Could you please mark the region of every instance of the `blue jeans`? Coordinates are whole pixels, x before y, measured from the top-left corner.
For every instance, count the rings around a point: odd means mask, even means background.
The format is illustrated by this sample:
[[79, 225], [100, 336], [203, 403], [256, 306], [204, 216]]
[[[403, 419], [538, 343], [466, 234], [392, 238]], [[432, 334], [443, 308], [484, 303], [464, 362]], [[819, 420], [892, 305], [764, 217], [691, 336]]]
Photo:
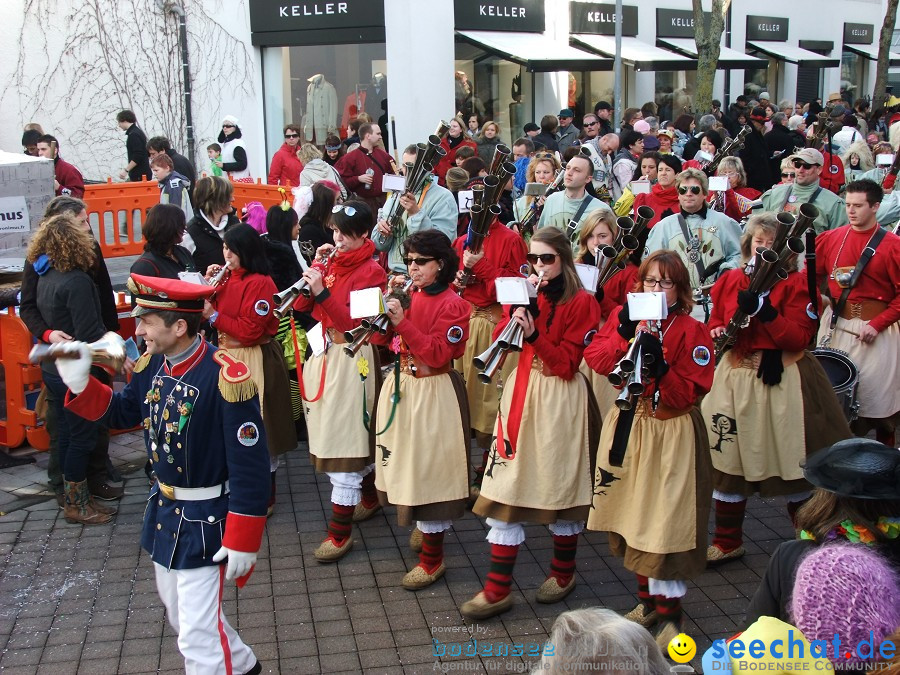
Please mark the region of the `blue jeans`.
[[64, 405], [65, 398], [68, 388], [57, 374], [42, 371], [43, 381], [53, 395], [49, 404], [52, 406], [56, 424], [58, 453], [64, 479], [68, 481], [79, 482], [86, 480], [89, 458], [96, 445], [100, 427], [98, 423], [86, 419], [67, 410]]

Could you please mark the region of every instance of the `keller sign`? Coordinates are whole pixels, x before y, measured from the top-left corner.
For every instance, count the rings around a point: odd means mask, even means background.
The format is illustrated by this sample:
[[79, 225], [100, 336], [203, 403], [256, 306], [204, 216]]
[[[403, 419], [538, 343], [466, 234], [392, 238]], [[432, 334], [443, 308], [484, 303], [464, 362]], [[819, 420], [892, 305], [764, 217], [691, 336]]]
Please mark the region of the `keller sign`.
[[782, 17], [773, 17], [752, 15], [748, 15], [746, 21], [746, 40], [787, 42], [788, 37], [789, 19]]
[[495, 0], [491, 2], [484, 2], [477, 0], [454, 0], [454, 14], [455, 30], [511, 31], [518, 32], [545, 32], [545, 10], [543, 0]]
[[384, 26], [384, 7], [383, 0], [345, 0], [325, 1], [253, 0], [249, 3], [250, 9], [251, 32], [255, 33], [281, 31], [334, 29], [339, 28], [353, 28], [369, 26]]
[[[657, 24], [657, 37], [662, 38], [695, 38], [694, 18], [693, 10], [686, 10], [657, 8], [656, 12]], [[708, 26], [711, 21], [711, 12], [704, 12], [705, 25]]]
[[[571, 34], [587, 34], [614, 35], [616, 21], [615, 4], [587, 2], [570, 2]], [[622, 36], [635, 37], [638, 31], [638, 10], [636, 5], [623, 5]]]
[[844, 44], [865, 44], [863, 45], [873, 44], [874, 40], [874, 24], [844, 23], [843, 40]]

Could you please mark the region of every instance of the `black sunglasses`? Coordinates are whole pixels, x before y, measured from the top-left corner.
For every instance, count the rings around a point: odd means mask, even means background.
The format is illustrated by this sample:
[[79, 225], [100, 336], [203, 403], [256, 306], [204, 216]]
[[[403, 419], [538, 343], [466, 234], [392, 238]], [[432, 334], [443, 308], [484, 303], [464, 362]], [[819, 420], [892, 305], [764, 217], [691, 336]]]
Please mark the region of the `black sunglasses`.
[[408, 268], [411, 264], [415, 264], [419, 267], [423, 266], [430, 262], [437, 260], [435, 257], [408, 257], [401, 260]]
[[598, 122], [596, 121], [592, 122], [584, 122], [582, 126], [591, 127], [598, 125]]
[[808, 170], [817, 165], [811, 164], [795, 158], [792, 161], [793, 166], [797, 169], [802, 168]]
[[539, 261], [545, 265], [549, 265], [554, 264], [558, 256], [557, 254], [547, 253], [542, 254], [527, 254], [526, 258], [528, 262], [534, 265]]
[[795, 178], [796, 174], [792, 173], [782, 172], [781, 175], [782, 178]]
[[223, 124], [222, 127], [225, 128], [235, 128], [235, 125], [231, 124]]
[[284, 138], [288, 139], [293, 138], [299, 138], [299, 134], [286, 134], [285, 133]]
[[696, 185], [692, 186], [678, 186], [678, 192], [680, 195], [684, 195], [690, 192], [695, 195], [699, 195], [701, 192], [701, 187]]

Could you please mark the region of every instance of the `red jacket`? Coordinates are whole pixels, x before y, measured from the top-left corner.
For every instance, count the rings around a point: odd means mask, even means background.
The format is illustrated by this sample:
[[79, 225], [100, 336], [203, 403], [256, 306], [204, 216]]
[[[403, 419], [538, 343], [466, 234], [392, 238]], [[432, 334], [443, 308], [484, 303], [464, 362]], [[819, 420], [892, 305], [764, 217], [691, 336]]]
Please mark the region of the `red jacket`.
[[413, 359], [435, 369], [444, 367], [454, 359], [462, 357], [469, 332], [470, 305], [447, 286], [436, 283], [426, 289], [411, 292], [411, 306], [404, 311], [404, 318], [390, 330], [386, 339], [390, 342], [391, 333], [395, 333], [401, 336], [400, 354], [412, 354]]
[[446, 186], [445, 176], [448, 170], [456, 165], [456, 154], [459, 149], [466, 146], [471, 147], [475, 152], [475, 156], [477, 156], [477, 144], [473, 141], [463, 136], [463, 140], [453, 148], [450, 147], [448, 139], [446, 135], [441, 142], [441, 146], [446, 151], [446, 155], [441, 159], [435, 168], [434, 173], [438, 178], [440, 186]]
[[[554, 375], [565, 380], [571, 380], [578, 371], [585, 347], [597, 331], [601, 316], [600, 308], [593, 295], [581, 288], [573, 299], [563, 304], [557, 304], [554, 312], [552, 304], [543, 290], [539, 291], [537, 301], [539, 316], [534, 319], [538, 335], [531, 342], [535, 353]], [[496, 326], [493, 335], [495, 340], [510, 321], [510, 312], [506, 311], [505, 316]], [[552, 323], [548, 328], [548, 324], [552, 316]]]
[[679, 213], [680, 209], [677, 191], [674, 185], [668, 188], [663, 188], [657, 183], [652, 186], [650, 193], [643, 193], [635, 196], [633, 211], [634, 216], [636, 216], [638, 208], [645, 205], [653, 209], [655, 213], [654, 217], [648, 222], [648, 229], [653, 227], [662, 218], [670, 215]]
[[[752, 211], [748, 210], [743, 210], [738, 200], [738, 195], [742, 198], [748, 200], [756, 200], [761, 196], [761, 192], [749, 187], [738, 187], [740, 188], [728, 189], [725, 193], [725, 203], [724, 213], [735, 221], [739, 223]], [[708, 200], [710, 204], [714, 201], [719, 192], [711, 190]]]
[[821, 150], [825, 161], [820, 174], [819, 181], [821, 186], [839, 195], [841, 188], [846, 181], [845, 172], [843, 162], [838, 156], [832, 154], [825, 150]]
[[[382, 186], [383, 176], [387, 173], [396, 173], [391, 156], [383, 150], [377, 147], [369, 153], [361, 146], [339, 159], [335, 166], [347, 188], [353, 191], [366, 200], [374, 199], [382, 206], [386, 198]], [[370, 187], [359, 181], [358, 177], [366, 173], [367, 169], [371, 169], [373, 173], [373, 182]]]
[[625, 304], [627, 293], [634, 292], [634, 286], [637, 279], [638, 266], [628, 262], [625, 269], [617, 273], [604, 287], [604, 298], [600, 305], [604, 317], [609, 317], [617, 307]]
[[[780, 349], [790, 352], [803, 351], [817, 331], [817, 324], [807, 313], [809, 298], [805, 273], [792, 272], [785, 281], [777, 282], [767, 297], [778, 313], [774, 320], [764, 323], [751, 317], [748, 327], [738, 331], [734, 349], [738, 353], [748, 353], [763, 349]], [[738, 309], [737, 294], [749, 286], [750, 277], [741, 269], [732, 269], [723, 274], [715, 283], [710, 292], [713, 303], [711, 315], [707, 325], [710, 330], [719, 327], [726, 327]]]
[[[900, 319], [900, 237], [888, 232], [874, 255], [866, 266], [857, 284], [849, 293], [849, 301], [875, 300], [889, 304], [886, 309], [869, 322], [870, 326], [880, 332]], [[816, 237], [816, 270], [819, 281], [827, 277], [829, 292], [834, 302], [839, 298], [842, 290], [830, 276], [835, 266], [848, 268], [851, 272], [874, 231], [854, 232], [849, 224], [836, 229], [824, 231]], [[842, 245], [846, 234], [846, 242]]]
[[273, 156], [268, 175], [267, 183], [270, 185], [283, 185], [285, 186], [289, 183], [291, 187], [297, 187], [300, 183], [300, 173], [303, 169], [303, 165], [296, 155], [297, 147], [292, 148], [285, 142], [276, 152]]
[[81, 199], [84, 194], [84, 183], [82, 175], [78, 169], [71, 164], [58, 157], [54, 160], [55, 168], [55, 178], [59, 186], [54, 193], [58, 196], [64, 195]]
[[[662, 323], [664, 356], [671, 369], [659, 380], [660, 402], [672, 408], [682, 409], [695, 405], [699, 398], [709, 392], [713, 383], [714, 369], [713, 344], [706, 326], [685, 314], [672, 314]], [[629, 345], [617, 331], [619, 307], [617, 308], [584, 351], [584, 359], [592, 369], [603, 375], [610, 373], [627, 351]], [[648, 385], [642, 397], [652, 397], [656, 387]]]
[[217, 291], [214, 304], [219, 314], [214, 324], [216, 329], [246, 345], [258, 344], [275, 335], [278, 328], [279, 321], [273, 312], [273, 296], [278, 290], [269, 276], [255, 273], [249, 274], [242, 268], [232, 272], [226, 282]]
[[[472, 269], [473, 274], [461, 297], [478, 307], [485, 307], [497, 302], [494, 282], [499, 277], [512, 277], [521, 276], [521, 267], [526, 261], [527, 248], [521, 236], [504, 226], [495, 218], [491, 224], [483, 245], [485, 255]], [[453, 245], [460, 259], [459, 269], [464, 270], [463, 253], [467, 235], [463, 235], [455, 240]]]
[[350, 317], [350, 295], [351, 291], [375, 287], [386, 288], [386, 275], [384, 270], [373, 258], [375, 247], [371, 240], [367, 239], [362, 247], [346, 254], [338, 254], [328, 266], [324, 274], [326, 289], [317, 296], [309, 298], [299, 296], [293, 308], [301, 312], [309, 312], [326, 328], [334, 328], [342, 333], [357, 327], [361, 321]]

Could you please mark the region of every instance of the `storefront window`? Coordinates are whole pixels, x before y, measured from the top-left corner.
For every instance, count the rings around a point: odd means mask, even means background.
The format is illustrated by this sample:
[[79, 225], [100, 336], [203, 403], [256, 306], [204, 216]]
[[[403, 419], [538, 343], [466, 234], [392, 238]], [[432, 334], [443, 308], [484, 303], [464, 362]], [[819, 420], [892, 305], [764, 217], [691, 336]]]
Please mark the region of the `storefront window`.
[[863, 81], [864, 75], [864, 69], [863, 58], [857, 54], [846, 50], [842, 52], [840, 92], [843, 99], [850, 104], [858, 97], [861, 90], [860, 86]]
[[[570, 103], [574, 95], [573, 110], [575, 114], [575, 122], [579, 127], [582, 123], [583, 115], [593, 111], [595, 105], [602, 100], [614, 105], [614, 76], [612, 71], [582, 71], [569, 73], [570, 80]], [[628, 100], [626, 88], [623, 81], [623, 100]], [[574, 79], [574, 93], [572, 88]], [[612, 123], [615, 127], [615, 119]]]
[[756, 100], [761, 92], [768, 92], [770, 95], [770, 100], [777, 100], [779, 80], [779, 62], [776, 58], [769, 57], [761, 53], [755, 53], [754, 56], [768, 61], [768, 67], [757, 69], [745, 69], [745, 74], [744, 95], [752, 98]]
[[693, 102], [696, 91], [697, 71], [655, 71], [655, 95], [654, 99], [658, 109], [658, 114], [660, 121], [673, 120], [682, 114], [689, 113], [693, 108]]
[[517, 64], [492, 55], [470, 44], [459, 42], [456, 46], [455, 77], [455, 112], [461, 112], [466, 121], [473, 112], [479, 116], [480, 122], [493, 121], [501, 127], [500, 137], [504, 143], [509, 144], [523, 135], [523, 126], [533, 119], [533, 75]]
[[388, 118], [383, 106], [387, 98], [387, 73], [385, 45], [381, 43], [304, 46], [265, 49], [263, 57], [266, 98], [267, 137], [271, 152], [280, 145], [281, 125], [292, 122], [300, 124], [303, 130], [304, 140], [323, 147], [327, 135], [334, 134], [346, 139], [349, 122], [360, 112], [365, 112], [377, 123], [380, 119], [385, 127]]

